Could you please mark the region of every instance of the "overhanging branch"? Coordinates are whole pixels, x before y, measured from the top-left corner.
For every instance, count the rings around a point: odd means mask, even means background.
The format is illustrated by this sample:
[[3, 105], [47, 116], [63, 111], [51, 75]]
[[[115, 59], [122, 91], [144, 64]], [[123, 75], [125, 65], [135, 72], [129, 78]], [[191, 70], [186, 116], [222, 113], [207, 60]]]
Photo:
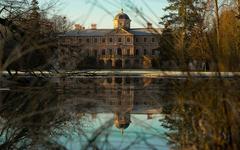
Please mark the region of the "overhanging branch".
[[8, 27], [11, 32], [12, 30], [12, 32], [20, 34], [20, 36], [24, 37], [23, 36], [25, 35], [24, 31], [23, 31], [16, 26], [12, 21], [10, 21], [7, 19], [0, 18], [0, 25], [5, 26], [3, 27]]

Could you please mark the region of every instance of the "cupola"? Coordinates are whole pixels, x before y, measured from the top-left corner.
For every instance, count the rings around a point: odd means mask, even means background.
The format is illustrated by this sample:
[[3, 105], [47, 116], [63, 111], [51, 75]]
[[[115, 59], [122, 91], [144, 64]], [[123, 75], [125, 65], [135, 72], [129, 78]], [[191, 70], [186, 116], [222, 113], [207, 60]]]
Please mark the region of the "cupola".
[[122, 29], [120, 28], [127, 30], [131, 29], [130, 28], [130, 25], [131, 21], [128, 15], [123, 12], [123, 8], [121, 11], [121, 13], [117, 14], [114, 18], [114, 29]]

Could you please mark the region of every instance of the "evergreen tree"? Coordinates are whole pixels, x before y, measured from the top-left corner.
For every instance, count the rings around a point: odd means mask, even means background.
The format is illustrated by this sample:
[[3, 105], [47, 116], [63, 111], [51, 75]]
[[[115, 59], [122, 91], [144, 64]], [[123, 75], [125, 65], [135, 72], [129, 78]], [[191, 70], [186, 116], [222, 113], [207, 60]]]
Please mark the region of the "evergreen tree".
[[165, 23], [165, 28], [163, 29], [162, 34], [160, 38], [160, 47], [159, 52], [160, 50], [160, 67], [163, 69], [168, 69], [172, 67], [173, 67], [174, 64], [173, 63], [177, 64], [177, 60], [175, 50], [174, 52], [175, 47], [174, 40], [175, 42], [174, 34], [173, 30], [170, 28], [168, 22], [166, 25]]
[[200, 33], [204, 30], [203, 28], [205, 12], [206, 2], [201, 0], [168, 0], [169, 4], [169, 6], [163, 9], [169, 13], [162, 18], [164, 24], [168, 23], [170, 28], [174, 31], [176, 38], [175, 38], [173, 51], [176, 53], [178, 60], [177, 60], [181, 68], [184, 70], [188, 69], [188, 66], [189, 62], [193, 60], [195, 58], [191, 58], [193, 50], [196, 49], [192, 43], [191, 39], [198, 34], [194, 33], [196, 32]]
[[207, 3], [201, 0], [168, 0], [169, 6], [167, 6], [164, 10], [168, 12], [170, 14], [165, 15], [162, 19], [164, 23], [168, 22], [169, 23], [173, 26], [178, 28], [182, 28], [188, 31], [191, 31], [192, 28], [197, 25], [202, 23], [204, 19], [204, 11]]

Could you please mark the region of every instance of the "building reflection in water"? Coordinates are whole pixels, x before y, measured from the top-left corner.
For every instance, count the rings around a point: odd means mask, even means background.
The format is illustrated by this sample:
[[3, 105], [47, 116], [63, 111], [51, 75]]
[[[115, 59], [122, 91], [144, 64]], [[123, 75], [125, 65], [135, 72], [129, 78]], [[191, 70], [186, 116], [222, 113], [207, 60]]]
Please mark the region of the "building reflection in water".
[[113, 122], [115, 127], [123, 134], [126, 129], [130, 126], [131, 122], [131, 114], [145, 114], [147, 119], [152, 119], [152, 114], [161, 114], [161, 106], [158, 102], [159, 102], [159, 96], [158, 91], [159, 87], [158, 84], [154, 84], [159, 80], [148, 78], [137, 77], [133, 78], [125, 77], [111, 76], [113, 77], [101, 78], [76, 79], [74, 78], [60, 79], [59, 85], [63, 91], [70, 91], [73, 93], [69, 94], [64, 93], [59, 97], [70, 103], [75, 103], [79, 107], [85, 106], [84, 113], [88, 113], [92, 114], [92, 118], [96, 118], [97, 113], [113, 113], [114, 115]]
[[131, 119], [130, 112], [115, 112], [114, 117], [114, 123], [116, 128], [120, 129], [122, 134], [123, 134], [125, 129], [128, 128], [131, 122]]
[[[8, 83], [1, 85], [2, 88], [9, 87], [11, 91], [0, 91], [0, 120], [1, 124], [0, 149], [21, 149], [21, 147], [27, 147], [24, 149], [36, 149], [41, 146], [44, 149], [65, 149], [78, 149], [84, 145], [95, 148], [102, 145], [103, 141], [108, 141], [107, 146], [120, 143], [126, 149], [130, 146], [135, 145], [135, 150], [140, 148], [147, 149], [152, 146], [163, 149], [169, 149], [168, 142], [176, 141], [173, 146], [182, 146], [182, 141], [185, 147], [185, 142], [192, 143], [200, 142], [200, 146], [210, 140], [210, 149], [215, 142], [216, 138], [206, 137], [206, 133], [209, 133], [216, 128], [222, 132], [217, 132], [216, 137], [222, 138], [226, 143], [229, 138], [235, 138], [235, 143], [239, 144], [237, 136], [231, 135], [229, 131], [238, 131], [238, 121], [239, 113], [233, 114], [233, 124], [214, 124], [218, 121], [226, 114], [227, 109], [230, 113], [232, 107], [222, 100], [229, 99], [233, 106], [237, 106], [239, 98], [239, 84], [238, 80], [228, 79], [224, 79], [225, 83], [222, 89], [222, 81], [210, 79], [196, 79], [193, 81], [178, 79], [156, 78], [158, 79], [139, 77], [116, 77], [78, 77], [56, 78], [48, 80], [29, 82], [33, 79], [26, 78], [20, 79], [14, 84]], [[206, 114], [204, 110], [209, 110], [217, 113], [212, 116], [213, 113]], [[228, 123], [228, 117], [221, 121]], [[217, 102], [221, 107], [215, 107]], [[222, 104], [227, 107], [222, 110]], [[124, 137], [119, 133], [124, 131]], [[224, 92], [229, 88], [230, 93]], [[212, 127], [207, 123], [214, 123]], [[75, 147], [69, 148], [69, 145], [74, 145]], [[204, 86], [196, 89], [198, 85]], [[178, 137], [185, 137], [179, 140]], [[188, 103], [182, 103], [183, 100]], [[121, 149], [119, 146], [115, 149]], [[87, 128], [90, 126], [94, 128]]]
[[[22, 141], [14, 141], [10, 146], [21, 145], [25, 139], [31, 143], [32, 150], [39, 146], [43, 146], [52, 141], [50, 147], [55, 145], [69, 147], [64, 144], [68, 142], [76, 145], [76, 141], [72, 142], [67, 139], [61, 141], [64, 136], [73, 136], [73, 139], [86, 138], [86, 141], [82, 140], [85, 145], [89, 137], [82, 137], [88, 134], [98, 133], [100, 126], [99, 120], [102, 120], [104, 124], [109, 123], [107, 127], [105, 126], [113, 136], [109, 136], [110, 142], [114, 142], [117, 137], [127, 137], [127, 142], [124, 142], [126, 147], [135, 139], [129, 135], [133, 132], [137, 132], [136, 136], [149, 134], [154, 135], [157, 130], [151, 130], [157, 126], [159, 130], [163, 130], [159, 126], [159, 122], [157, 118], [153, 118], [155, 114], [161, 114], [161, 99], [159, 93], [159, 80], [140, 77], [123, 77], [115, 76], [111, 77], [83, 77], [53, 78], [44, 84], [28, 85], [19, 84], [16, 88], [15, 85], [6, 85], [15, 90], [0, 92], [1, 119], [10, 121], [14, 120], [14, 124], [5, 124], [2, 133], [10, 131], [9, 129], [19, 131], [20, 137], [23, 136]], [[149, 128], [149, 133], [138, 128], [137, 116], [143, 122], [155, 122], [154, 127]], [[84, 130], [85, 126], [86, 127], [93, 126], [92, 131]], [[74, 137], [75, 129], [78, 131], [79, 137]], [[103, 138], [105, 133], [101, 133], [99, 139]], [[11, 137], [3, 142], [8, 143]], [[153, 140], [149, 139], [150, 142], [157, 143]], [[79, 148], [84, 144], [80, 143]], [[156, 136], [156, 141], [160, 137]], [[162, 140], [165, 145], [166, 141]], [[14, 137], [15, 132], [12, 132]], [[20, 134], [23, 132], [27, 134]]]

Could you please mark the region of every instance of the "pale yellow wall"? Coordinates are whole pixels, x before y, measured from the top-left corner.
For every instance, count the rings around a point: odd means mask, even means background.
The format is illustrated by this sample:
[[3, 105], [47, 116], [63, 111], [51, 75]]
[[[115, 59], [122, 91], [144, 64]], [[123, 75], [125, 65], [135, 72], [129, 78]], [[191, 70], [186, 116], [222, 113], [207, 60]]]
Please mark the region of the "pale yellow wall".
[[[81, 59], [81, 57], [86, 56], [86, 54], [92, 55], [93, 57], [95, 53], [94, 50], [97, 50], [97, 53], [98, 59], [104, 60], [104, 62], [108, 62], [106, 61], [110, 59], [114, 61], [118, 59], [122, 59], [124, 62], [126, 59], [130, 59], [131, 63], [134, 63], [134, 59], [143, 57], [144, 49], [148, 50], [147, 51], [147, 56], [152, 57], [152, 50], [158, 48], [159, 44], [159, 41], [158, 36], [136, 36], [125, 34], [114, 34], [116, 35], [112, 35], [101, 37], [63, 37], [65, 38], [59, 40], [61, 45], [62, 44], [66, 46], [60, 46], [60, 50], [65, 50], [66, 52], [59, 55], [60, 60], [64, 61], [68, 64], [70, 65], [66, 65], [71, 68], [75, 67], [73, 63], [75, 63]], [[117, 51], [118, 47], [122, 49], [122, 54], [121, 56], [117, 55]], [[137, 57], [135, 54], [135, 50], [139, 48], [139, 54]], [[109, 54], [109, 49], [112, 49], [112, 55]], [[105, 51], [105, 55], [102, 55], [102, 50], [104, 49]], [[113, 42], [109, 42], [109, 38], [112, 38]], [[118, 38], [120, 38], [123, 40], [120, 42], [118, 42]], [[127, 55], [128, 49], [130, 50], [130, 55]], [[104, 37], [105, 39], [105, 43], [101, 42]], [[127, 38], [130, 38], [130, 42], [127, 42]], [[144, 38], [147, 38], [147, 42], [144, 42]], [[152, 42], [152, 38], [156, 38], [154, 42]], [[86, 43], [87, 39], [89, 39], [89, 43]], [[97, 39], [97, 42], [95, 43], [94, 39]], [[136, 42], [136, 38], [138, 38], [138, 42]]]

